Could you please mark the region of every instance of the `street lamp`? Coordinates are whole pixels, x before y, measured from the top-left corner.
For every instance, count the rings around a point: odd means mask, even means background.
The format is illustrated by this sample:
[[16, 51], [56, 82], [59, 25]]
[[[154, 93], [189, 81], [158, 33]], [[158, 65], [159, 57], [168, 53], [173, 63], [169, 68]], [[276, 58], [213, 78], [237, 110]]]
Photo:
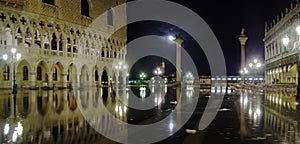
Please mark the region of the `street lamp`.
[[[12, 87], [13, 89], [12, 94], [17, 94], [17, 89], [16, 80], [16, 76], [15, 63], [20, 60], [20, 59], [22, 55], [21, 53], [17, 53], [17, 52], [16, 48], [12, 48], [11, 51], [12, 55], [11, 59], [12, 57], [13, 67], [13, 87]], [[9, 56], [6, 54], [5, 53], [2, 57], [5, 61], [8, 60]]]
[[139, 77], [142, 81], [147, 77], [145, 73], [142, 72], [139, 76]]
[[254, 76], [253, 80], [254, 84], [256, 79], [258, 79], [256, 77], [257, 69], [259, 69], [262, 65], [256, 58], [255, 60], [254, 58], [253, 63], [252, 62], [250, 63], [249, 64], [250, 69], [253, 69], [254, 71]]
[[160, 67], [158, 67], [154, 70], [154, 74], [157, 75], [161, 75], [162, 73], [162, 69], [161, 71]]

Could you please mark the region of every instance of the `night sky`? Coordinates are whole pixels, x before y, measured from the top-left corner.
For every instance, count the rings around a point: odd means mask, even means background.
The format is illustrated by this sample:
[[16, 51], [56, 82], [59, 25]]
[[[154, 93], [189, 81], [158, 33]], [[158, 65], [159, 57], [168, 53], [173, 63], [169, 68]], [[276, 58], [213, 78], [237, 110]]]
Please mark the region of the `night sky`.
[[[269, 23], [279, 15], [283, 11], [290, 6], [291, 2], [296, 3], [295, 0], [230, 0], [223, 1], [221, 0], [207, 0], [203, 1], [197, 0], [172, 0], [172, 1], [188, 7], [204, 19], [214, 32], [222, 48], [226, 62], [228, 75], [238, 75], [240, 68], [240, 45], [237, 37], [240, 33], [243, 26], [246, 30], [245, 33], [249, 37], [246, 48], [246, 61], [251, 61], [254, 57], [263, 62], [264, 58], [264, 45], [263, 43], [265, 22]], [[206, 58], [198, 44], [187, 34], [183, 31], [174, 26], [165, 23], [150, 21], [146, 21], [128, 25], [128, 42], [136, 38], [147, 35], [155, 35], [166, 36], [169, 34], [175, 34], [179, 32], [183, 34], [185, 41], [182, 45], [192, 57], [196, 64], [200, 75], [209, 75], [210, 73], [209, 67]], [[158, 65], [162, 58], [147, 58], [137, 62], [131, 71], [131, 74], [135, 75], [141, 71], [138, 70], [143, 69], [149, 73]], [[167, 72], [171, 72], [175, 69], [171, 65], [167, 63]], [[144, 66], [144, 63], [148, 63], [147, 67]], [[152, 63], [148, 64], [150, 60]]]

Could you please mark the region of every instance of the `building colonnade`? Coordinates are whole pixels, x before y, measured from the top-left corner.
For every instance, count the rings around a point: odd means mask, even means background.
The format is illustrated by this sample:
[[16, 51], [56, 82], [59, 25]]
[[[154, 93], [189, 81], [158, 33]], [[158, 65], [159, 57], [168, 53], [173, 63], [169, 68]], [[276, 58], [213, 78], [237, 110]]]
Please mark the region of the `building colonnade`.
[[1, 60], [0, 63], [2, 69], [0, 69], [0, 86], [5, 88], [10, 87], [13, 79], [13, 67], [16, 66], [16, 82], [19, 87], [38, 87], [45, 86], [50, 87], [57, 86], [61, 87], [74, 86], [78, 86], [96, 85], [100, 86], [103, 73], [107, 74], [108, 79], [107, 84], [113, 76], [121, 76], [126, 77], [127, 74], [126, 69], [115, 71], [114, 64], [121, 62], [125, 62], [126, 51], [125, 42], [109, 34], [102, 32], [93, 28], [85, 27], [64, 21], [57, 20], [51, 21], [46, 17], [41, 16], [37, 19], [28, 15], [24, 15], [14, 12], [6, 11], [0, 14], [0, 54], [10, 54], [10, 48], [16, 48], [18, 52], [22, 54], [21, 60], [15, 63], [10, 59], [7, 61]]

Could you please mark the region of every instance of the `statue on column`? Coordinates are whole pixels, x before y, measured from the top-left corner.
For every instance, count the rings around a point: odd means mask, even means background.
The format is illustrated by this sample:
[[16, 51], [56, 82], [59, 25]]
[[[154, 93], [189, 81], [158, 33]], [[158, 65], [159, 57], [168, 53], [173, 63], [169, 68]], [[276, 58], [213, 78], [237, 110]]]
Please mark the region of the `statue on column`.
[[245, 28], [242, 28], [241, 30], [241, 34], [242, 36], [245, 35]]

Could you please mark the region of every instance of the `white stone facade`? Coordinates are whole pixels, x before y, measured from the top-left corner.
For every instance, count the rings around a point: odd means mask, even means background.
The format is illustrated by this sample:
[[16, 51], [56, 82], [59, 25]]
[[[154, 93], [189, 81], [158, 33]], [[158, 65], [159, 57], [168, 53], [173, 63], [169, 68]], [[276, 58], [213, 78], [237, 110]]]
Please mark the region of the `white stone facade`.
[[[13, 82], [14, 68], [15, 66], [16, 84], [20, 87], [26, 88], [49, 87], [61, 87], [65, 88], [69, 86], [75, 87], [86, 86], [100, 86], [103, 72], [107, 73], [108, 78], [107, 83], [111, 83], [110, 79], [121, 76], [123, 78], [117, 80], [125, 80], [127, 73], [127, 69], [117, 70], [114, 69], [114, 65], [121, 62], [124, 64], [126, 55], [126, 39], [127, 41], [126, 26], [114, 33], [116, 26], [120, 25], [126, 21], [126, 11], [121, 15], [116, 15], [113, 10], [113, 7], [126, 2], [123, 0], [116, 0], [112, 1], [102, 0], [32, 0], [28, 1], [18, 0], [0, 0], [0, 55], [8, 54], [10, 58], [6, 61], [0, 60], [0, 88], [10, 88]], [[21, 59], [16, 62], [11, 53], [11, 48], [16, 48], [18, 53], [22, 54]], [[106, 15], [104, 19], [96, 19], [107, 10], [111, 11]], [[82, 12], [83, 3], [87, 3], [87, 14]], [[92, 22], [94, 26], [89, 26]]]
[[[265, 80], [267, 84], [274, 84], [278, 83], [287, 84], [298, 84], [298, 74], [300, 62], [299, 60], [300, 48], [300, 37], [296, 30], [299, 25], [300, 27], [300, 4], [298, 3], [296, 4], [291, 4], [291, 8], [287, 8], [285, 12], [282, 12], [280, 16], [270, 24], [266, 24], [264, 43], [265, 43], [265, 61], [266, 67], [265, 76]], [[288, 38], [289, 40], [287, 45], [284, 45], [283, 38]]]

